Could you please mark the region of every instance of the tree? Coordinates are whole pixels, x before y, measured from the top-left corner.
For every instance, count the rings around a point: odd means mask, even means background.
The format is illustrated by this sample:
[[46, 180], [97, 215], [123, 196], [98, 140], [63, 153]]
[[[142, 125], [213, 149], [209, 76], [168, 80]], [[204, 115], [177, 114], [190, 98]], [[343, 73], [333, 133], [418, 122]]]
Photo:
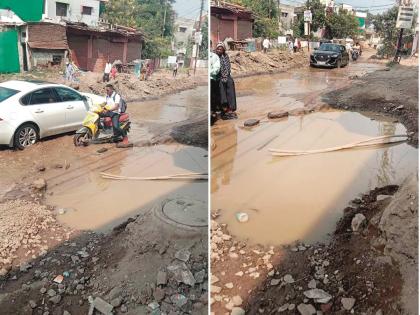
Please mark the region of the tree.
[[144, 58], [150, 58], [165, 57], [170, 54], [170, 40], [174, 31], [174, 25], [175, 13], [172, 7], [173, 0], [110, 0], [106, 6], [104, 16], [110, 23], [133, 27], [141, 29], [145, 34], [147, 38], [143, 53]]
[[378, 50], [378, 54], [382, 56], [386, 56], [387, 58], [391, 55], [395, 53], [396, 46], [398, 34], [398, 31], [396, 27], [396, 23], [398, 15], [398, 8], [399, 7], [395, 6], [381, 14], [373, 15], [372, 20], [376, 32], [383, 38], [383, 46]]
[[208, 59], [208, 19], [207, 16], [205, 20], [202, 24], [201, 31], [203, 36], [202, 39], [202, 43], [200, 47], [199, 56], [199, 58], [204, 60]]
[[326, 19], [325, 12], [325, 5], [321, 4], [320, 0], [307, 0], [306, 3], [306, 8], [311, 11], [312, 15], [311, 31], [316, 32], [321, 28], [324, 27]]
[[357, 18], [353, 15], [344, 10], [340, 10], [338, 14], [334, 12], [335, 13], [329, 14], [326, 18], [325, 24], [326, 30], [326, 38], [341, 38], [352, 37], [356, 35], [358, 31], [359, 24]]
[[[319, 2], [321, 0], [307, 0], [305, 5], [306, 9], [311, 11], [312, 15], [311, 31], [315, 33], [319, 29], [324, 27], [326, 18], [325, 13], [325, 6]], [[293, 35], [297, 37], [304, 37], [304, 19], [301, 13], [294, 22], [292, 29], [293, 29]]]
[[264, 37], [275, 38], [279, 35], [278, 14], [277, 0], [231, 0], [228, 2], [235, 3], [241, 5], [245, 7], [251, 11], [255, 17], [253, 33], [253, 37]]

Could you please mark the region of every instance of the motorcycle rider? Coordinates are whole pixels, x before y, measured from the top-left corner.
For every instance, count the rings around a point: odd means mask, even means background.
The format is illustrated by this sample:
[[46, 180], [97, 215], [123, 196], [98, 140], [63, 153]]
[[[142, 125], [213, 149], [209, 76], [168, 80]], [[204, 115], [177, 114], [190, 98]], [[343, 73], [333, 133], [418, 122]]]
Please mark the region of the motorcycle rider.
[[107, 110], [105, 110], [99, 115], [102, 117], [110, 117], [112, 121], [114, 137], [117, 142], [118, 140], [117, 147], [123, 148], [128, 147], [133, 145], [128, 142], [128, 138], [126, 132], [120, 128], [119, 120], [121, 112], [120, 105], [121, 97], [115, 90], [112, 84], [106, 84], [106, 102]]

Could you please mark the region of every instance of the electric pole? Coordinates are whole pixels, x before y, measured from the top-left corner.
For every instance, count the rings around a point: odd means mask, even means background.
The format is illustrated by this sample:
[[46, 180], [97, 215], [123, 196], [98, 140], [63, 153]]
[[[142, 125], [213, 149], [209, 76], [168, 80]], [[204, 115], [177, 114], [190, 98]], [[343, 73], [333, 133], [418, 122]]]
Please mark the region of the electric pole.
[[[197, 32], [201, 32], [202, 14], [204, 6], [204, 0], [201, 0], [201, 5], [200, 9], [199, 22], [198, 27], [196, 30]], [[199, 51], [200, 37], [198, 41], [198, 42], [195, 43], [196, 47], [196, 54], [194, 62], [194, 75], [196, 74], [196, 70], [197, 60], [199, 55]]]

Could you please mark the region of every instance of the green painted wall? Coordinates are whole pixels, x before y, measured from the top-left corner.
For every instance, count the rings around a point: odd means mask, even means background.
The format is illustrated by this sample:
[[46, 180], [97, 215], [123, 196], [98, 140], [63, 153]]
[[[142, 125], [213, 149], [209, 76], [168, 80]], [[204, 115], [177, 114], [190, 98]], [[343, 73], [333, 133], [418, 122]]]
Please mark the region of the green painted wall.
[[8, 31], [0, 32], [0, 73], [13, 73], [20, 72], [19, 56], [18, 49], [18, 34], [17, 30], [10, 30]]
[[44, 0], [0, 0], [0, 9], [4, 9], [9, 8], [23, 20], [26, 21], [40, 21], [42, 17], [43, 10]]

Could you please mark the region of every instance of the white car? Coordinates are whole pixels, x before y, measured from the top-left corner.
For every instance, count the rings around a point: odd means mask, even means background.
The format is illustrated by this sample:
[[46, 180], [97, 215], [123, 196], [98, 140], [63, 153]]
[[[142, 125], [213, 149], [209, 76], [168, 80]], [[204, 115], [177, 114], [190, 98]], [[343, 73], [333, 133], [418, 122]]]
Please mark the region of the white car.
[[39, 81], [19, 81], [15, 80], [0, 83], [0, 145], [6, 145], [20, 149], [23, 149], [35, 143], [40, 139], [45, 137], [78, 130], [89, 109], [89, 94], [85, 95], [67, 86]]

